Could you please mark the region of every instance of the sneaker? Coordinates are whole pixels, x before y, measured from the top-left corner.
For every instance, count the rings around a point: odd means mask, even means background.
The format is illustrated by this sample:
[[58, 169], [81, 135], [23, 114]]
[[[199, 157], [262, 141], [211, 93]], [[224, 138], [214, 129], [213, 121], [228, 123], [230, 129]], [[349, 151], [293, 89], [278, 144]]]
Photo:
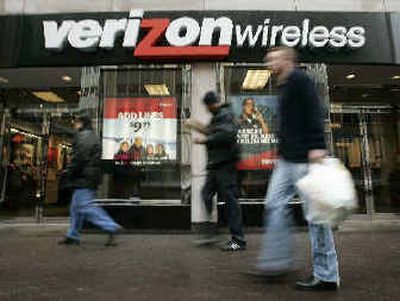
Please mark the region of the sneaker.
[[244, 251], [246, 248], [246, 244], [244, 243], [240, 243], [234, 240], [231, 240], [226, 244], [221, 247], [222, 252], [223, 251], [228, 251], [226, 252], [233, 251]]
[[80, 241], [78, 240], [67, 237], [66, 238], [60, 241], [59, 242], [60, 245], [76, 245], [76, 246], [80, 245]]

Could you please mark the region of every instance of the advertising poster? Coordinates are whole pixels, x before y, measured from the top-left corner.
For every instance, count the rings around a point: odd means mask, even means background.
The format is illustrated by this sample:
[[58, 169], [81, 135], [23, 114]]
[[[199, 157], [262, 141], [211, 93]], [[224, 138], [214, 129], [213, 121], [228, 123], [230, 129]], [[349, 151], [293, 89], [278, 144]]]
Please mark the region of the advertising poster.
[[149, 165], [159, 165], [163, 163], [176, 161], [177, 151], [177, 110], [176, 99], [171, 97], [164, 98], [109, 98], [105, 99], [104, 106], [102, 159], [107, 160], [114, 160], [116, 164]]
[[272, 169], [277, 157], [277, 146], [278, 140], [276, 135], [277, 121], [277, 96], [258, 96], [231, 96], [228, 100], [232, 105], [233, 110], [237, 118], [239, 124], [239, 128], [237, 136], [237, 141], [241, 148], [241, 159], [237, 167], [242, 170], [249, 170]]

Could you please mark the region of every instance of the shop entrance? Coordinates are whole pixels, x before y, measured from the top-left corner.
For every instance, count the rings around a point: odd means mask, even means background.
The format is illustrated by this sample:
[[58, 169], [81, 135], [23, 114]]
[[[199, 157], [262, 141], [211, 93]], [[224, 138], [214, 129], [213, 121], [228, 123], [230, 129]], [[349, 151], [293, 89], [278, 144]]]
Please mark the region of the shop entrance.
[[370, 215], [377, 213], [400, 213], [400, 206], [399, 189], [400, 185], [399, 146], [399, 133], [398, 129], [399, 117], [397, 110], [392, 105], [331, 105], [331, 125], [333, 136], [334, 153], [344, 162], [353, 175], [356, 185], [359, 198], [360, 212]]
[[65, 170], [70, 154], [74, 132], [72, 126], [74, 111], [44, 108], [19, 109], [12, 112], [6, 110], [5, 115], [3, 135], [4, 142], [3, 146], [1, 196], [2, 214], [8, 216], [35, 216], [39, 218], [44, 215], [49, 216], [68, 215], [67, 207], [70, 201], [70, 194], [66, 186], [65, 175]]
[[2, 70], [1, 76], [7, 80], [1, 92], [2, 109], [1, 114], [1, 149], [0, 216], [3, 218], [19, 216], [41, 218], [45, 216], [67, 216], [70, 199], [70, 194], [65, 184], [65, 170], [71, 150], [74, 133], [72, 122], [78, 108], [80, 93], [80, 69], [66, 70], [40, 69]]

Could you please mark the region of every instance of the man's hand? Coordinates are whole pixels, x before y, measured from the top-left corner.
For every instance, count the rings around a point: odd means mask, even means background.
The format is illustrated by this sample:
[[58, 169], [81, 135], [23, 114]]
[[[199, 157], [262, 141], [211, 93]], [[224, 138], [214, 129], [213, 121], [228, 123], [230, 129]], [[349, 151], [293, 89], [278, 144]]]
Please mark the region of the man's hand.
[[191, 120], [186, 120], [183, 122], [183, 126], [188, 129], [192, 129], [193, 127], [193, 121]]
[[188, 120], [184, 121], [183, 126], [187, 128], [188, 129], [192, 129], [197, 131], [203, 134], [206, 134], [206, 128], [203, 124], [198, 121], [190, 119], [191, 120]]
[[193, 141], [194, 144], [204, 144], [206, 143], [206, 139], [204, 138], [194, 138]]
[[327, 150], [321, 149], [315, 149], [317, 150], [313, 150], [309, 151], [308, 156], [309, 162], [312, 163], [320, 163], [322, 160], [327, 154]]

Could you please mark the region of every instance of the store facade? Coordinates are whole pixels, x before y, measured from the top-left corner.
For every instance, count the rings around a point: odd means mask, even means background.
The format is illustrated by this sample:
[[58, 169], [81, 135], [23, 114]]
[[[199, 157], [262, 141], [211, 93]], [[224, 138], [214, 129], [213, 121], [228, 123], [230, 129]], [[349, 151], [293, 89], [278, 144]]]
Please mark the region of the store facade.
[[[49, 210], [56, 203], [67, 209], [68, 192], [62, 192], [62, 171], [67, 163], [72, 140], [71, 121], [77, 112], [84, 110], [93, 116], [96, 129], [102, 141], [103, 182], [98, 191], [98, 201], [126, 226], [134, 228], [186, 228], [205, 221], [204, 209], [199, 195], [205, 176], [206, 151], [200, 146], [191, 145], [192, 134], [183, 128], [183, 120], [193, 117], [206, 122], [209, 118], [201, 102], [201, 96], [210, 89], [217, 90], [224, 101], [230, 102], [242, 125], [237, 137], [242, 147], [242, 159], [239, 163], [241, 200], [247, 225], [261, 225], [264, 195], [277, 153], [276, 123], [277, 91], [262, 59], [269, 47], [284, 45], [298, 49], [300, 65], [312, 76], [326, 108], [326, 136], [331, 151], [345, 162], [355, 177], [360, 200], [360, 213], [371, 218], [381, 212], [392, 214], [400, 210], [398, 187], [399, 166], [393, 163], [400, 159], [400, 122], [397, 108], [400, 102], [399, 88], [395, 78], [400, 59], [399, 23], [400, 14], [392, 13], [279, 12], [263, 11], [148, 11], [136, 9], [124, 12], [2, 16], [0, 20], [0, 36], [9, 42], [0, 46], [0, 78], [4, 79], [2, 85], [2, 203], [12, 208], [23, 199], [33, 200], [19, 205], [34, 209], [36, 216], [65, 215], [67, 210]], [[68, 102], [46, 101], [34, 88], [10, 89], [7, 75], [22, 77], [32, 71], [39, 77], [50, 69], [79, 70], [80, 83], [75, 91], [48, 89], [56, 95], [64, 95]], [[381, 96], [374, 96], [372, 92], [365, 92], [347, 100], [340, 94], [347, 84], [339, 84], [332, 80], [342, 70], [369, 70], [368, 77], [375, 77], [375, 65], [394, 81], [388, 86], [382, 86]], [[218, 200], [219, 211], [215, 219], [224, 222], [224, 201]], [[353, 83], [346, 96], [361, 88], [370, 89]], [[291, 205], [296, 209], [301, 205], [294, 199]], [[28, 100], [27, 94], [36, 96], [35, 102]], [[361, 71], [353, 76], [362, 77]]]

